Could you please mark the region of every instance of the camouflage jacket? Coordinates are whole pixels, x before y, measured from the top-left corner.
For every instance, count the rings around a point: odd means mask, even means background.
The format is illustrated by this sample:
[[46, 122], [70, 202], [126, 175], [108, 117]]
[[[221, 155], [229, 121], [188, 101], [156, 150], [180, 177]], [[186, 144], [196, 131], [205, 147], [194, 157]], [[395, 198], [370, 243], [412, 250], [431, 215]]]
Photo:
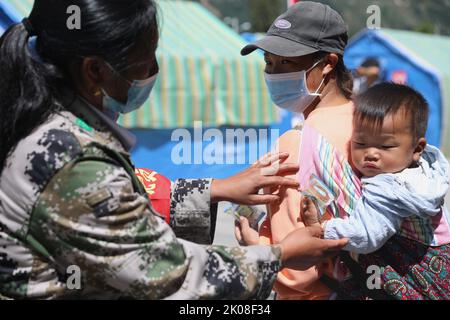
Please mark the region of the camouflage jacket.
[[66, 103], [46, 121], [20, 142], [8, 159], [0, 178], [0, 297], [18, 299], [26, 298], [41, 299], [112, 299], [125, 298], [148, 299], [263, 299], [268, 296], [280, 266], [280, 252], [278, 248], [258, 246], [243, 248], [237, 247], [206, 246], [187, 241], [211, 242], [215, 223], [215, 213], [210, 210], [210, 179], [192, 180], [179, 180], [173, 184], [171, 207], [172, 229], [155, 212], [135, 174], [128, 152], [134, 143], [134, 137], [98, 110], [78, 98]]

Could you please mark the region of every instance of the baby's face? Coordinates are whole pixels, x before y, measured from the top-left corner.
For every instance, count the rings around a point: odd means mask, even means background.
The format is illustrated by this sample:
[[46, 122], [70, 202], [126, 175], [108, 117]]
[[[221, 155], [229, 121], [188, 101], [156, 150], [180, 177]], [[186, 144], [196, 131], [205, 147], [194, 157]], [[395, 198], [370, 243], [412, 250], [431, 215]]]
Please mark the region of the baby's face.
[[417, 145], [413, 139], [410, 115], [405, 114], [405, 112], [400, 111], [395, 114], [385, 117], [382, 128], [377, 130], [369, 124], [355, 122], [351, 145], [351, 153], [354, 166], [366, 177], [372, 177], [382, 173], [397, 173], [409, 167], [413, 162], [418, 160], [415, 150]]

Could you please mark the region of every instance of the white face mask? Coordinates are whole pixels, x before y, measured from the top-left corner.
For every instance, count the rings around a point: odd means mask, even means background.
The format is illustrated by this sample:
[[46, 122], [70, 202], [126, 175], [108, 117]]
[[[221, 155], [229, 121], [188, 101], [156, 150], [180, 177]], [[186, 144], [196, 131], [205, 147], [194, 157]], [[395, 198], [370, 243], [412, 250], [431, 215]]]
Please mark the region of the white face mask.
[[315, 92], [311, 93], [307, 87], [306, 74], [317, 66], [322, 61], [320, 60], [311, 67], [310, 69], [298, 72], [278, 74], [269, 74], [265, 73], [265, 80], [273, 102], [281, 108], [297, 113], [303, 113], [320, 94], [318, 92], [322, 86], [325, 80], [325, 76]]

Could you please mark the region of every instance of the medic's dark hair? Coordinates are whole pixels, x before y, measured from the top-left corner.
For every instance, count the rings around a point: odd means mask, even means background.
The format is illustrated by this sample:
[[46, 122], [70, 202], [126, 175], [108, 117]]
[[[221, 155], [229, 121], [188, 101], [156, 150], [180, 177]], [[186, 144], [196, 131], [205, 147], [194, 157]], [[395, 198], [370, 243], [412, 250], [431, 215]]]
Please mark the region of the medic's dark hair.
[[[153, 0], [36, 0], [29, 18], [20, 23], [11, 26], [0, 39], [0, 174], [8, 156], [14, 149], [19, 141], [29, 135], [31, 131], [46, 120], [50, 114], [56, 111], [63, 87], [72, 85], [68, 71], [70, 66], [81, 63], [84, 57], [96, 56], [108, 61], [117, 71], [125, 68], [129, 54], [140, 38], [148, 34], [155, 47], [158, 40], [157, 8]], [[81, 28], [70, 30], [67, 24], [71, 15], [67, 13], [69, 7], [74, 5], [81, 9]], [[36, 48], [41, 60], [40, 62], [33, 58], [28, 45], [31, 36], [36, 36]]]

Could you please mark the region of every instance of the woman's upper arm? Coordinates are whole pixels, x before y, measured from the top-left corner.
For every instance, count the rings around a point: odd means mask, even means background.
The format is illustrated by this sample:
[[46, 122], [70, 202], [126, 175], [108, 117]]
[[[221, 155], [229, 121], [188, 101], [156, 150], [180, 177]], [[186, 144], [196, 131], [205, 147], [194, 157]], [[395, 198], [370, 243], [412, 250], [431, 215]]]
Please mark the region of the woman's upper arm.
[[[268, 242], [265, 240], [269, 237], [271, 238], [271, 242], [276, 243], [280, 242], [284, 237], [296, 228], [303, 225], [299, 219], [300, 217], [300, 203], [301, 199], [298, 190], [291, 188], [282, 188], [275, 190], [270, 190], [271, 193], [279, 193], [281, 200], [281, 202], [277, 204], [270, 204], [268, 207], [268, 215], [266, 219], [270, 220], [270, 231], [265, 228], [264, 233], [266, 234], [261, 233], [262, 238], [263, 238], [261, 242]], [[301, 132], [298, 130], [290, 130], [280, 137], [276, 146], [278, 152], [289, 152], [289, 157], [285, 162], [298, 163], [301, 140]], [[286, 176], [291, 178], [296, 179], [296, 174]]]
[[[297, 130], [290, 130], [282, 135], [278, 140], [276, 146], [279, 152], [289, 152], [289, 158], [285, 162], [294, 163], [298, 163], [299, 159], [300, 146], [301, 142], [301, 131]], [[296, 177], [294, 175], [290, 177]]]

